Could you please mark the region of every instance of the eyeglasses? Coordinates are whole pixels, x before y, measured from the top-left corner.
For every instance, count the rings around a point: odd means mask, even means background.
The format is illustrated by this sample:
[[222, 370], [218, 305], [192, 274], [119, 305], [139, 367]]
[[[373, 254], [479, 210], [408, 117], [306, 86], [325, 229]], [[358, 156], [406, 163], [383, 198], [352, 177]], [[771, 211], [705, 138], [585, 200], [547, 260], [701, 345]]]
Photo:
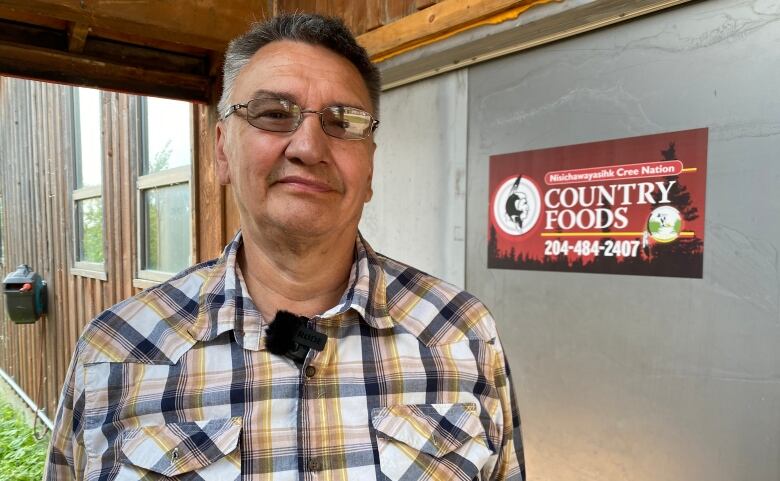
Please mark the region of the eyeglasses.
[[243, 104], [237, 104], [230, 106], [223, 118], [223, 120], [244, 107], [247, 111], [246, 119], [249, 124], [259, 129], [272, 132], [293, 132], [300, 126], [304, 118], [304, 114], [310, 113], [319, 115], [322, 129], [327, 135], [344, 140], [361, 140], [366, 138], [374, 132], [378, 126], [379, 121], [373, 118], [369, 113], [357, 108], [342, 106], [331, 106], [318, 111], [304, 110], [298, 105], [286, 99], [274, 98], [260, 98], [250, 100]]

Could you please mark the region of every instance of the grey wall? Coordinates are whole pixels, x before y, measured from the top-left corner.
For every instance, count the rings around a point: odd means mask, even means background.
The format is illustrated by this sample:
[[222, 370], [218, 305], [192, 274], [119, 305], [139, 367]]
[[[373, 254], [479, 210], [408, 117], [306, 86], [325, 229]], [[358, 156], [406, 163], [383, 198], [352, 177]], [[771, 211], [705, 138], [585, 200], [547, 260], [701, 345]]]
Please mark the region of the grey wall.
[[[780, 76], [780, 1], [709, 0], [695, 3], [632, 22], [471, 68], [468, 79], [469, 110], [466, 285], [492, 308], [512, 364], [523, 419], [529, 480], [780, 481]], [[709, 130], [704, 276], [703, 280], [497, 270], [486, 269], [488, 157], [494, 154], [708, 126]]]
[[407, 263], [462, 287], [465, 283], [466, 163], [467, 93], [467, 71], [459, 70], [384, 93], [381, 102], [381, 122], [376, 138], [377, 147], [374, 171], [374, 197], [365, 209], [361, 223], [361, 232], [376, 250]]

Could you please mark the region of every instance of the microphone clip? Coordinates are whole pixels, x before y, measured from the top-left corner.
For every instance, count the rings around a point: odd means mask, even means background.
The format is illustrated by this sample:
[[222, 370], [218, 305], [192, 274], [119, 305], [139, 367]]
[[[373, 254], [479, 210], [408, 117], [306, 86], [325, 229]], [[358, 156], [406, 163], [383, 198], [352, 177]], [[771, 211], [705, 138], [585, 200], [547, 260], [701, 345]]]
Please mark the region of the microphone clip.
[[275, 317], [266, 330], [266, 347], [271, 353], [288, 357], [298, 364], [302, 364], [311, 348], [320, 351], [324, 349], [328, 336], [307, 326], [309, 319], [303, 316], [298, 316], [287, 311], [278, 311]]

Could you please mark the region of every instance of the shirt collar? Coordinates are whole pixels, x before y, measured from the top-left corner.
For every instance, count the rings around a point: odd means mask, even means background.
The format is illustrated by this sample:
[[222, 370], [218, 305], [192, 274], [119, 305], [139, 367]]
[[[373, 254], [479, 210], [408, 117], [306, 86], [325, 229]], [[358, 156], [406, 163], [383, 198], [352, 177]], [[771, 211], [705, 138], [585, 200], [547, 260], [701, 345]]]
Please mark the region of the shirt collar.
[[[243, 242], [240, 230], [226, 247], [201, 288], [199, 299], [200, 308], [197, 320], [189, 330], [194, 339], [201, 341], [209, 341], [230, 330], [234, 331], [236, 341], [245, 349], [254, 350], [264, 349], [266, 322], [251, 299], [237, 262], [238, 254]], [[393, 326], [386, 300], [386, 282], [382, 260], [358, 232], [355, 244], [355, 255], [347, 288], [337, 304], [317, 317], [332, 318], [353, 309], [370, 326], [377, 329], [387, 329]]]

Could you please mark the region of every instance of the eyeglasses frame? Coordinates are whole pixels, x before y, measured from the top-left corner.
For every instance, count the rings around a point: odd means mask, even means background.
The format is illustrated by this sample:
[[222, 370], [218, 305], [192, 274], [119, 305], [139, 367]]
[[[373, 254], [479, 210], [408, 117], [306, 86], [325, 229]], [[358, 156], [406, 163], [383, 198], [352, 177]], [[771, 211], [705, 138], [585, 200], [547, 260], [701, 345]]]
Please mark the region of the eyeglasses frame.
[[[323, 115], [326, 110], [336, 107], [345, 107], [347, 106], [334, 105], [325, 107], [319, 111], [305, 109], [301, 108], [300, 113], [300, 120], [297, 125], [293, 130], [285, 131], [276, 131], [264, 129], [254, 125], [246, 119], [247, 123], [260, 130], [279, 133], [288, 133], [295, 132], [302, 124], [304, 119], [303, 114], [317, 114], [320, 118], [320, 125], [326, 135], [341, 140], [355, 141], [364, 140], [374, 133], [378, 127], [380, 121], [374, 118], [370, 113], [355, 107], [348, 107], [365, 113], [371, 120], [369, 132], [365, 137], [357, 138], [345, 138], [333, 136], [326, 131], [323, 122]], [[252, 101], [257, 100], [267, 100], [270, 98], [253, 98], [244, 103], [234, 104], [228, 107], [227, 111], [220, 120], [225, 120], [231, 115], [243, 108], [248, 108], [248, 104]], [[273, 99], [276, 100], [288, 100], [284, 99]], [[293, 102], [290, 102], [294, 105], [299, 106]]]

